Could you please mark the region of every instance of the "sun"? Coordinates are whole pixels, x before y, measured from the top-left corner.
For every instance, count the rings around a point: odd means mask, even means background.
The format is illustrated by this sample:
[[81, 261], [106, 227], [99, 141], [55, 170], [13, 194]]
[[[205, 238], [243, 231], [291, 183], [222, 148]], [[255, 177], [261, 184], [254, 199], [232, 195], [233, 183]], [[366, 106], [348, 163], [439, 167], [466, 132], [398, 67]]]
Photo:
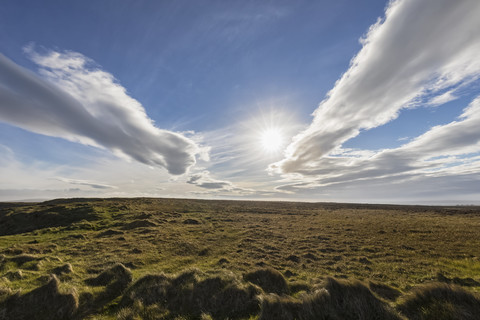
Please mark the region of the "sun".
[[260, 135], [260, 143], [264, 151], [270, 153], [274, 153], [280, 151], [283, 145], [284, 140], [283, 135], [280, 129], [278, 128], [269, 128], [271, 129], [264, 130]]

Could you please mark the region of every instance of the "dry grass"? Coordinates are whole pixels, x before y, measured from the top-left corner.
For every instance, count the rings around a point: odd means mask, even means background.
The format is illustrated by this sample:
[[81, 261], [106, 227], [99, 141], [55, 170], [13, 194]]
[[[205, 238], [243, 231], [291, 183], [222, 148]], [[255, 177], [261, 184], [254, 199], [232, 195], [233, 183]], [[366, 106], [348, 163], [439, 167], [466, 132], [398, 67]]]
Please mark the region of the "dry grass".
[[59, 290], [59, 280], [54, 276], [52, 276], [48, 283], [26, 294], [22, 295], [16, 294], [11, 296], [2, 303], [0, 315], [0, 319], [11, 319], [24, 320], [36, 319], [41, 320], [60, 319], [71, 319], [78, 307], [78, 299], [75, 291], [67, 293], [61, 293]]
[[380, 297], [386, 300], [391, 301], [395, 301], [402, 294], [400, 290], [393, 288], [385, 284], [370, 281], [368, 285], [371, 291], [378, 295]]
[[449, 319], [456, 320], [472, 320], [479, 319], [480, 315], [480, 297], [465, 290], [458, 286], [439, 283], [433, 283], [426, 285], [417, 287], [405, 297], [398, 307], [399, 310], [410, 319], [415, 320], [423, 320], [432, 319], [445, 320]]
[[272, 268], [263, 268], [245, 274], [244, 279], [253, 283], [261, 287], [265, 292], [270, 293], [275, 293], [279, 295], [288, 294], [289, 290], [288, 284], [282, 274], [276, 270]]
[[[444, 310], [439, 319], [448, 319], [448, 311], [476, 310], [449, 299], [420, 299], [416, 288], [426, 283], [443, 282], [447, 291], [457, 292], [459, 284], [468, 295], [480, 290], [480, 210], [476, 207], [431, 207], [269, 202], [184, 200], [175, 199], [65, 199], [36, 204], [0, 204], [0, 314], [8, 318], [12, 313], [14, 300], [35, 304], [37, 300], [30, 298], [48, 283], [50, 273], [56, 274], [57, 292], [51, 296], [73, 295], [76, 300], [74, 316], [78, 318], [113, 319], [209, 319], [323, 319], [374, 319], [373, 312], [386, 318], [437, 319], [430, 315], [418, 316], [419, 305], [440, 304], [445, 308], [425, 307], [429, 310]], [[78, 294], [71, 293], [73, 287]]]
[[209, 276], [197, 270], [190, 270], [173, 277], [162, 274], [144, 276], [132, 285], [123, 297], [120, 303], [124, 308], [121, 313], [125, 313], [128, 307], [138, 310], [138, 305], [150, 307], [156, 305], [155, 310], [162, 310], [171, 316], [184, 316], [190, 318], [198, 318], [205, 312], [217, 319], [243, 319], [258, 313], [260, 308], [259, 294], [260, 290], [253, 286], [243, 283], [232, 273], [222, 273]]
[[289, 320], [344, 319], [373, 320], [377, 319], [386, 320], [400, 320], [401, 316], [386, 303], [374, 296], [368, 288], [358, 281], [351, 282], [347, 281], [336, 280], [332, 278], [327, 278], [323, 284], [312, 292], [303, 294], [296, 298], [285, 296], [281, 297], [275, 294], [267, 295], [263, 301], [262, 310], [260, 317], [261, 320]]

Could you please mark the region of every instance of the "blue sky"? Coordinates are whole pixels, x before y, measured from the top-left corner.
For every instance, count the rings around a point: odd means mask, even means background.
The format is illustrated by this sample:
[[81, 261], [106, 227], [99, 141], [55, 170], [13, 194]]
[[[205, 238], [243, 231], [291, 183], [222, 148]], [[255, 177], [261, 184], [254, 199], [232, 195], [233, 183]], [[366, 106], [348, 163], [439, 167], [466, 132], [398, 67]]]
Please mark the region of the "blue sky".
[[425, 203], [478, 203], [480, 186], [480, 135], [478, 114], [480, 107], [480, 62], [476, 54], [480, 49], [480, 4], [475, 1], [426, 0], [372, 1], [8, 1], [1, 2], [0, 18], [0, 200], [93, 196], [140, 196], [362, 202]]

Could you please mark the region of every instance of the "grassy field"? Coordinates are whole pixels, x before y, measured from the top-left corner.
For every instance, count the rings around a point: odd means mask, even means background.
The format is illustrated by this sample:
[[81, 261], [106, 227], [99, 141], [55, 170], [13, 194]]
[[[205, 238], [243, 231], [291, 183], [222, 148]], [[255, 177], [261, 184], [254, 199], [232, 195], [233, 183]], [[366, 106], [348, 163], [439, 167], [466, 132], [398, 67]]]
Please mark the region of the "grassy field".
[[0, 203], [0, 319], [339, 319], [480, 319], [480, 301], [477, 293], [480, 289], [480, 207], [440, 207], [244, 201], [219, 201], [139, 198], [135, 199], [86, 199], [56, 200], [40, 203]]

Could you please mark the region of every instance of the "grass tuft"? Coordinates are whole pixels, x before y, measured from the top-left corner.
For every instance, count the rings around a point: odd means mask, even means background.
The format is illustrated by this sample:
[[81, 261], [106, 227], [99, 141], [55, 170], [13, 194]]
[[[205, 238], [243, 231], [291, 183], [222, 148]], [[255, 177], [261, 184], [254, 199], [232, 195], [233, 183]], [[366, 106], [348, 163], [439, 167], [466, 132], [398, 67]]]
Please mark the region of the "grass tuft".
[[70, 262], [59, 267], [54, 268], [51, 272], [59, 276], [64, 274], [68, 274], [73, 272], [73, 268]]
[[377, 298], [375, 296], [364, 284], [358, 281], [354, 281], [338, 280], [328, 277], [323, 287], [328, 291], [330, 297], [329, 302], [336, 311], [340, 319], [363, 319], [368, 320], [381, 319], [385, 320], [390, 319], [400, 319], [388, 305]]
[[163, 274], [145, 276], [134, 283], [125, 293], [120, 303], [122, 307], [135, 309], [135, 302], [147, 307], [155, 304], [161, 309], [178, 316], [199, 318], [203, 313], [207, 313], [215, 319], [241, 319], [258, 313], [260, 309], [259, 290], [254, 286], [243, 283], [232, 273], [222, 273], [209, 277], [196, 269], [186, 271], [175, 277], [167, 276]]
[[376, 298], [368, 288], [359, 282], [351, 282], [336, 280], [332, 278], [327, 278], [323, 287], [310, 294], [303, 294], [296, 299], [288, 296], [280, 296], [273, 294], [266, 296], [262, 305], [262, 312], [260, 316], [260, 320], [315, 320], [327, 319], [384, 320], [397, 320], [402, 319], [387, 304]]
[[47, 320], [54, 319], [71, 319], [78, 308], [78, 300], [76, 292], [72, 291], [68, 293], [61, 293], [59, 290], [59, 281], [53, 274], [48, 283], [30, 292], [23, 295], [16, 294], [10, 297], [0, 304], [0, 320], [3, 313], [3, 319], [18, 319], [16, 320], [29, 319]]
[[280, 295], [289, 293], [289, 288], [287, 283], [285, 279], [282, 274], [278, 271], [272, 268], [263, 268], [245, 274], [244, 277], [245, 280], [257, 285], [261, 287], [265, 292], [270, 293], [274, 293]]
[[369, 281], [368, 285], [371, 291], [373, 292], [385, 300], [394, 301], [399, 297], [400, 297], [402, 293], [400, 291], [385, 284], [371, 281]]
[[32, 255], [26, 254], [22, 254], [7, 258], [10, 261], [17, 264], [19, 266], [21, 266], [26, 263], [32, 261], [36, 261], [40, 259], [40, 258], [37, 257]]
[[98, 295], [91, 304], [90, 308], [97, 308], [119, 296], [120, 296], [132, 281], [132, 275], [131, 271], [122, 264], [119, 263], [108, 269], [105, 270], [96, 277], [85, 280], [85, 283], [91, 286], [106, 286], [105, 290]]
[[427, 285], [416, 287], [408, 294], [398, 306], [398, 310], [407, 317], [412, 320], [445, 320], [449, 319], [462, 320], [472, 320], [479, 319], [480, 313], [480, 297], [469, 292], [459, 286], [440, 283], [433, 283]]
[[157, 303], [162, 303], [166, 302], [167, 290], [170, 284], [171, 279], [162, 273], [157, 275], [146, 275], [139, 279], [128, 288], [120, 301], [120, 305], [125, 307], [133, 305], [137, 301], [141, 302], [143, 306], [144, 305], [148, 306]]

